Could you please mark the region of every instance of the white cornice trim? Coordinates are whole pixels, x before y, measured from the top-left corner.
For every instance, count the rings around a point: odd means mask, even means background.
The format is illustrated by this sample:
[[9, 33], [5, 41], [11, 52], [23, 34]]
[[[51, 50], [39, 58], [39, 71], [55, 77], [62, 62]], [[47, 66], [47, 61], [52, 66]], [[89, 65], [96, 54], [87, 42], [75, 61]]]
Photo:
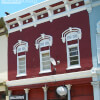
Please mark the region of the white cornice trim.
[[[26, 14], [34, 10], [34, 11], [48, 6], [59, 2], [64, 0], [47, 0], [45, 1], [40, 3], [27, 8], [14, 13], [4, 17], [5, 22], [6, 21], [14, 18], [15, 16], [15, 18], [22, 15]], [[70, 3], [73, 3], [82, 1], [84, 0], [75, 0]]]
[[[91, 0], [85, 0], [83, 1], [86, 3], [84, 4], [86, 5], [82, 6], [72, 9], [70, 7], [71, 4], [76, 3], [82, 1], [84, 0], [82, 0], [74, 0], [74, 3], [72, 0], [69, 4], [69, 2], [66, 3], [66, 1], [65, 4], [55, 7], [51, 8], [53, 7], [49, 7], [50, 5], [61, 1], [65, 1], [64, 0], [48, 0], [46, 1], [41, 3], [30, 7], [15, 13], [9, 15], [4, 17], [4, 20], [8, 29], [8, 33], [12, 33], [16, 31], [21, 31], [26, 28], [33, 26], [35, 27], [39, 24], [49, 21], [51, 22], [55, 19], [66, 16], [70, 17], [70, 15], [81, 11], [86, 10], [90, 13], [92, 11], [92, 7], [95, 7], [100, 5], [100, 1], [92, 2], [89, 1]], [[66, 11], [58, 13], [59, 14], [53, 14], [52, 11], [53, 10], [57, 9], [61, 6], [65, 6], [66, 10]], [[44, 18], [38, 20], [37, 18], [38, 14], [40, 14], [41, 13], [48, 13], [49, 15], [48, 17]], [[25, 19], [29, 18], [29, 17], [33, 19], [33, 22], [28, 23], [23, 25], [22, 23], [23, 19]], [[36, 14], [34, 12], [32, 12], [41, 8], [42, 8], [44, 7], [47, 9], [44, 11], [40, 12]], [[10, 25], [16, 22], [17, 21], [17, 22], [19, 25], [19, 27], [17, 27], [10, 29]], [[31, 15], [27, 17], [23, 18], [20, 18], [21, 15], [24, 15], [28, 13], [32, 14]], [[10, 23], [5, 22], [10, 20], [13, 19], [14, 19], [14, 18], [18, 19], [15, 21]]]
[[[47, 0], [43, 2], [38, 4], [27, 8], [29, 8], [24, 9], [4, 17], [4, 19], [6, 21], [10, 20], [11, 19], [18, 17], [18, 16], [20, 16], [30, 12], [34, 10], [34, 11], [42, 8], [64, 0]], [[94, 2], [91, 4], [92, 5], [92, 7], [95, 7], [100, 5], [100, 1], [96, 1], [96, 2]], [[83, 1], [83, 0], [75, 0], [71, 2], [73, 4], [73, 3], [80, 2], [80, 1]], [[84, 0], [85, 1], [85, 0]], [[88, 4], [89, 4], [89, 3]]]
[[18, 80], [8, 81], [6, 83], [8, 87], [19, 86], [25, 85], [38, 84], [52, 82], [62, 81], [67, 80], [79, 79], [84, 78], [88, 78], [92, 77], [92, 75], [91, 70], [86, 70], [88, 71], [84, 71], [69, 73], [61, 74], [46, 76], [33, 78], [23, 79]]
[[[66, 11], [59, 13], [55, 15], [49, 16], [49, 17], [38, 20], [32, 22], [21, 26], [22, 30], [23, 29], [36, 25], [49, 21], [52, 19], [53, 20], [61, 17], [68, 16], [69, 15], [69, 11]], [[70, 10], [70, 14], [73, 14], [81, 11], [86, 10], [86, 6], [83, 6]], [[20, 27], [16, 27], [16, 28], [11, 29], [7, 32], [10, 33], [12, 33], [16, 31], [19, 31], [20, 29]]]

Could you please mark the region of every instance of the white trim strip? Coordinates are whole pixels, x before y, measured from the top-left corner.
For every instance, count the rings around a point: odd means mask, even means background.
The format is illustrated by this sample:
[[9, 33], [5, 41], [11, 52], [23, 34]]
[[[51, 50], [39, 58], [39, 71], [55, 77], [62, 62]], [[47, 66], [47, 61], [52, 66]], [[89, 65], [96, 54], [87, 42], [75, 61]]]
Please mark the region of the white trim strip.
[[25, 85], [38, 84], [52, 82], [60, 81], [69, 80], [75, 79], [88, 78], [92, 77], [92, 75], [91, 70], [86, 70], [88, 71], [84, 71], [69, 73], [54, 75], [46, 76], [33, 78], [23, 79], [18, 80], [8, 81], [6, 83], [8, 87], [19, 86]]

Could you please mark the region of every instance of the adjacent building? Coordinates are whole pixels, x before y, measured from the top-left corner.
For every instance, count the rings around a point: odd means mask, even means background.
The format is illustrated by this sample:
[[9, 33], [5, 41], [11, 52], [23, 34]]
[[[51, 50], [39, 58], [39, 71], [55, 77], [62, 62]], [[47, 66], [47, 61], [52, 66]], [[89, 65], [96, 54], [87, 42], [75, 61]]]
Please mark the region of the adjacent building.
[[89, 12], [90, 27], [91, 34], [91, 38], [92, 42], [91, 40], [92, 48], [92, 55], [93, 67], [92, 72], [96, 74], [93, 76], [93, 82], [92, 83], [94, 91], [94, 100], [100, 100], [100, 94], [99, 96], [100, 92], [100, 87], [99, 89], [100, 85], [100, 12], [99, 14], [100, 10], [99, 12], [100, 8], [100, 0], [92, 0], [93, 4], [92, 3], [90, 14]]
[[8, 92], [7, 85], [6, 87], [6, 82], [8, 79], [8, 47], [7, 49], [8, 45], [8, 36], [3, 34], [7, 34], [7, 30], [6, 30], [3, 18], [0, 18], [0, 100], [6, 100], [6, 96]]

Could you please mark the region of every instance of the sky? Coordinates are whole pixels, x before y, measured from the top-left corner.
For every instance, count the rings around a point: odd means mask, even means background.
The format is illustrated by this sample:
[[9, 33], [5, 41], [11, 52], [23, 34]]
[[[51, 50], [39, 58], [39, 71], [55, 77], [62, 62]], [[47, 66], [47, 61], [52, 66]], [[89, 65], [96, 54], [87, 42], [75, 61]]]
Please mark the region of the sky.
[[2, 17], [6, 16], [5, 12], [11, 13], [10, 14], [15, 12], [26, 8], [39, 3], [47, 0], [0, 0], [0, 17]]

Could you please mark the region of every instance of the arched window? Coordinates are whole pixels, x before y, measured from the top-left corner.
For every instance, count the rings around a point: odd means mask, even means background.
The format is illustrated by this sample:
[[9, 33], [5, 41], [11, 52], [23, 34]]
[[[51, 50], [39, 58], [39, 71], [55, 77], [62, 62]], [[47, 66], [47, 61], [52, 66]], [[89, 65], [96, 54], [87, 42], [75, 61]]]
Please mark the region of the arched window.
[[13, 51], [15, 55], [17, 52], [17, 77], [24, 76], [26, 76], [26, 53], [28, 50], [28, 43], [24, 41], [20, 40], [18, 40], [18, 44], [17, 42], [13, 47]]
[[72, 27], [69, 28], [62, 33], [62, 42], [65, 43], [66, 41], [67, 55], [67, 67], [68, 65], [67, 70], [70, 69], [80, 68], [80, 58], [79, 43], [79, 39], [81, 39], [82, 33], [81, 34], [81, 29], [77, 28], [70, 28]]
[[41, 34], [41, 36], [40, 37], [36, 39], [35, 43], [36, 49], [39, 49], [40, 59], [40, 73], [46, 73], [51, 72], [51, 68], [50, 55], [50, 46], [52, 46], [52, 37], [49, 35]]

